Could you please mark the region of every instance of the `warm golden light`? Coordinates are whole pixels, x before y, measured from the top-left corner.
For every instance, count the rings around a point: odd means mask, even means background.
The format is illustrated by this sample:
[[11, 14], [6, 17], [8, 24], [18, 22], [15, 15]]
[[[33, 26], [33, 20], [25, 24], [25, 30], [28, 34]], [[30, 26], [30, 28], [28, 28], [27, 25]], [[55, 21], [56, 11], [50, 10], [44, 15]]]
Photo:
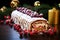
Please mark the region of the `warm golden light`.
[[38, 1], [37, 0], [34, 4], [34, 6], [40, 6], [40, 2]]
[[0, 10], [0, 11], [4, 12], [6, 9], [6, 7], [4, 5]]
[[18, 6], [19, 2], [18, 0], [12, 0], [10, 4], [11, 7], [14, 8]]
[[60, 8], [60, 3], [58, 5]]

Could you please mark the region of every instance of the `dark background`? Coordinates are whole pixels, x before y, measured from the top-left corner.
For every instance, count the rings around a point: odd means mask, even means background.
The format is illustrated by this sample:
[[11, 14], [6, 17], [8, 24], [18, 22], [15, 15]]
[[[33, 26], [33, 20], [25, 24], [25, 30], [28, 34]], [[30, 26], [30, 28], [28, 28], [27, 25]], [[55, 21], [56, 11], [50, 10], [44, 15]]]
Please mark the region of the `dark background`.
[[[48, 4], [52, 6], [54, 6], [54, 5], [59, 3], [59, 0], [37, 0], [40, 1], [41, 4]], [[38, 1], [36, 0], [19, 0], [21, 6], [23, 4], [28, 4], [33, 5], [35, 1]], [[11, 0], [0, 0], [0, 7], [4, 6], [8, 6], [9, 8]]]

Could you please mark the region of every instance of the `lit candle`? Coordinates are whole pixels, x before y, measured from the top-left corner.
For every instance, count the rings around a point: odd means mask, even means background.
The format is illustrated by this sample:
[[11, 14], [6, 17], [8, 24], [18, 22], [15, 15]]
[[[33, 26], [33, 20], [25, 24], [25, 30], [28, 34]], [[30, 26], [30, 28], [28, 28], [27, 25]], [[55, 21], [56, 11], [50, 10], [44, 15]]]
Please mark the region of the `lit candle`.
[[[58, 23], [59, 21], [59, 10], [55, 9], [57, 8], [52, 8], [54, 9], [49, 10], [48, 17], [49, 24], [54, 24], [56, 28], [57, 29], [58, 25], [56, 25], [60, 23]], [[59, 30], [57, 30], [57, 31], [58, 31]]]
[[55, 24], [58, 24], [59, 14], [59, 10], [56, 10], [55, 13]]
[[52, 8], [54, 9], [49, 10], [48, 14], [48, 18], [49, 24], [58, 24], [58, 15], [59, 17], [58, 13], [59, 15], [59, 10], [55, 9], [57, 8]]
[[54, 12], [53, 9], [50, 9], [48, 12], [48, 18], [49, 24], [54, 24], [54, 21], [55, 17], [54, 19], [55, 14], [52, 12]]

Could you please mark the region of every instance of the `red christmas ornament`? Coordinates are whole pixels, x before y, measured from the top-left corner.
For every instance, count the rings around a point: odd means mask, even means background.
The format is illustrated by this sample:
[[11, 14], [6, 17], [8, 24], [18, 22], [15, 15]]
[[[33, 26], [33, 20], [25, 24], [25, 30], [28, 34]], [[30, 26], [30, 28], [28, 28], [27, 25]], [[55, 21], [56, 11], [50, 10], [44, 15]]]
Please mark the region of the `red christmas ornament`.
[[8, 16], [7, 15], [7, 19], [10, 19], [12, 17]]
[[35, 33], [31, 31], [30, 34], [31, 35], [33, 35]]
[[6, 17], [8, 16], [4, 16], [4, 19], [8, 18]]
[[18, 25], [16, 24], [12, 25], [15, 27]]
[[1, 25], [3, 23], [5, 22], [2, 20], [0, 20]]
[[53, 35], [54, 33], [52, 29], [49, 29], [48, 32], [50, 35]]
[[9, 25], [9, 20], [8, 19], [5, 21], [7, 25], [8, 23]]
[[18, 24], [17, 27], [21, 28], [20, 24], [19, 26]]
[[32, 30], [33, 34], [37, 34], [39, 32], [36, 30]]
[[23, 35], [23, 32], [19, 32], [20, 36]]
[[18, 27], [16, 27], [16, 29], [18, 32], [20, 28]]
[[16, 29], [19, 33], [19, 29], [21, 29], [20, 25], [16, 24], [14, 24], [14, 29]]
[[32, 31], [31, 33], [30, 31], [30, 35], [33, 35]]
[[28, 32], [28, 30], [24, 30], [24, 34], [27, 34]]
[[57, 32], [57, 28], [55, 26], [54, 28], [54, 32]]
[[17, 27], [15, 25], [14, 29], [17, 30]]
[[18, 32], [22, 32], [22, 29], [19, 29]]
[[13, 24], [15, 31], [17, 27], [17, 24]]
[[17, 29], [15, 30], [18, 30], [18, 27], [17, 26], [13, 28]]

